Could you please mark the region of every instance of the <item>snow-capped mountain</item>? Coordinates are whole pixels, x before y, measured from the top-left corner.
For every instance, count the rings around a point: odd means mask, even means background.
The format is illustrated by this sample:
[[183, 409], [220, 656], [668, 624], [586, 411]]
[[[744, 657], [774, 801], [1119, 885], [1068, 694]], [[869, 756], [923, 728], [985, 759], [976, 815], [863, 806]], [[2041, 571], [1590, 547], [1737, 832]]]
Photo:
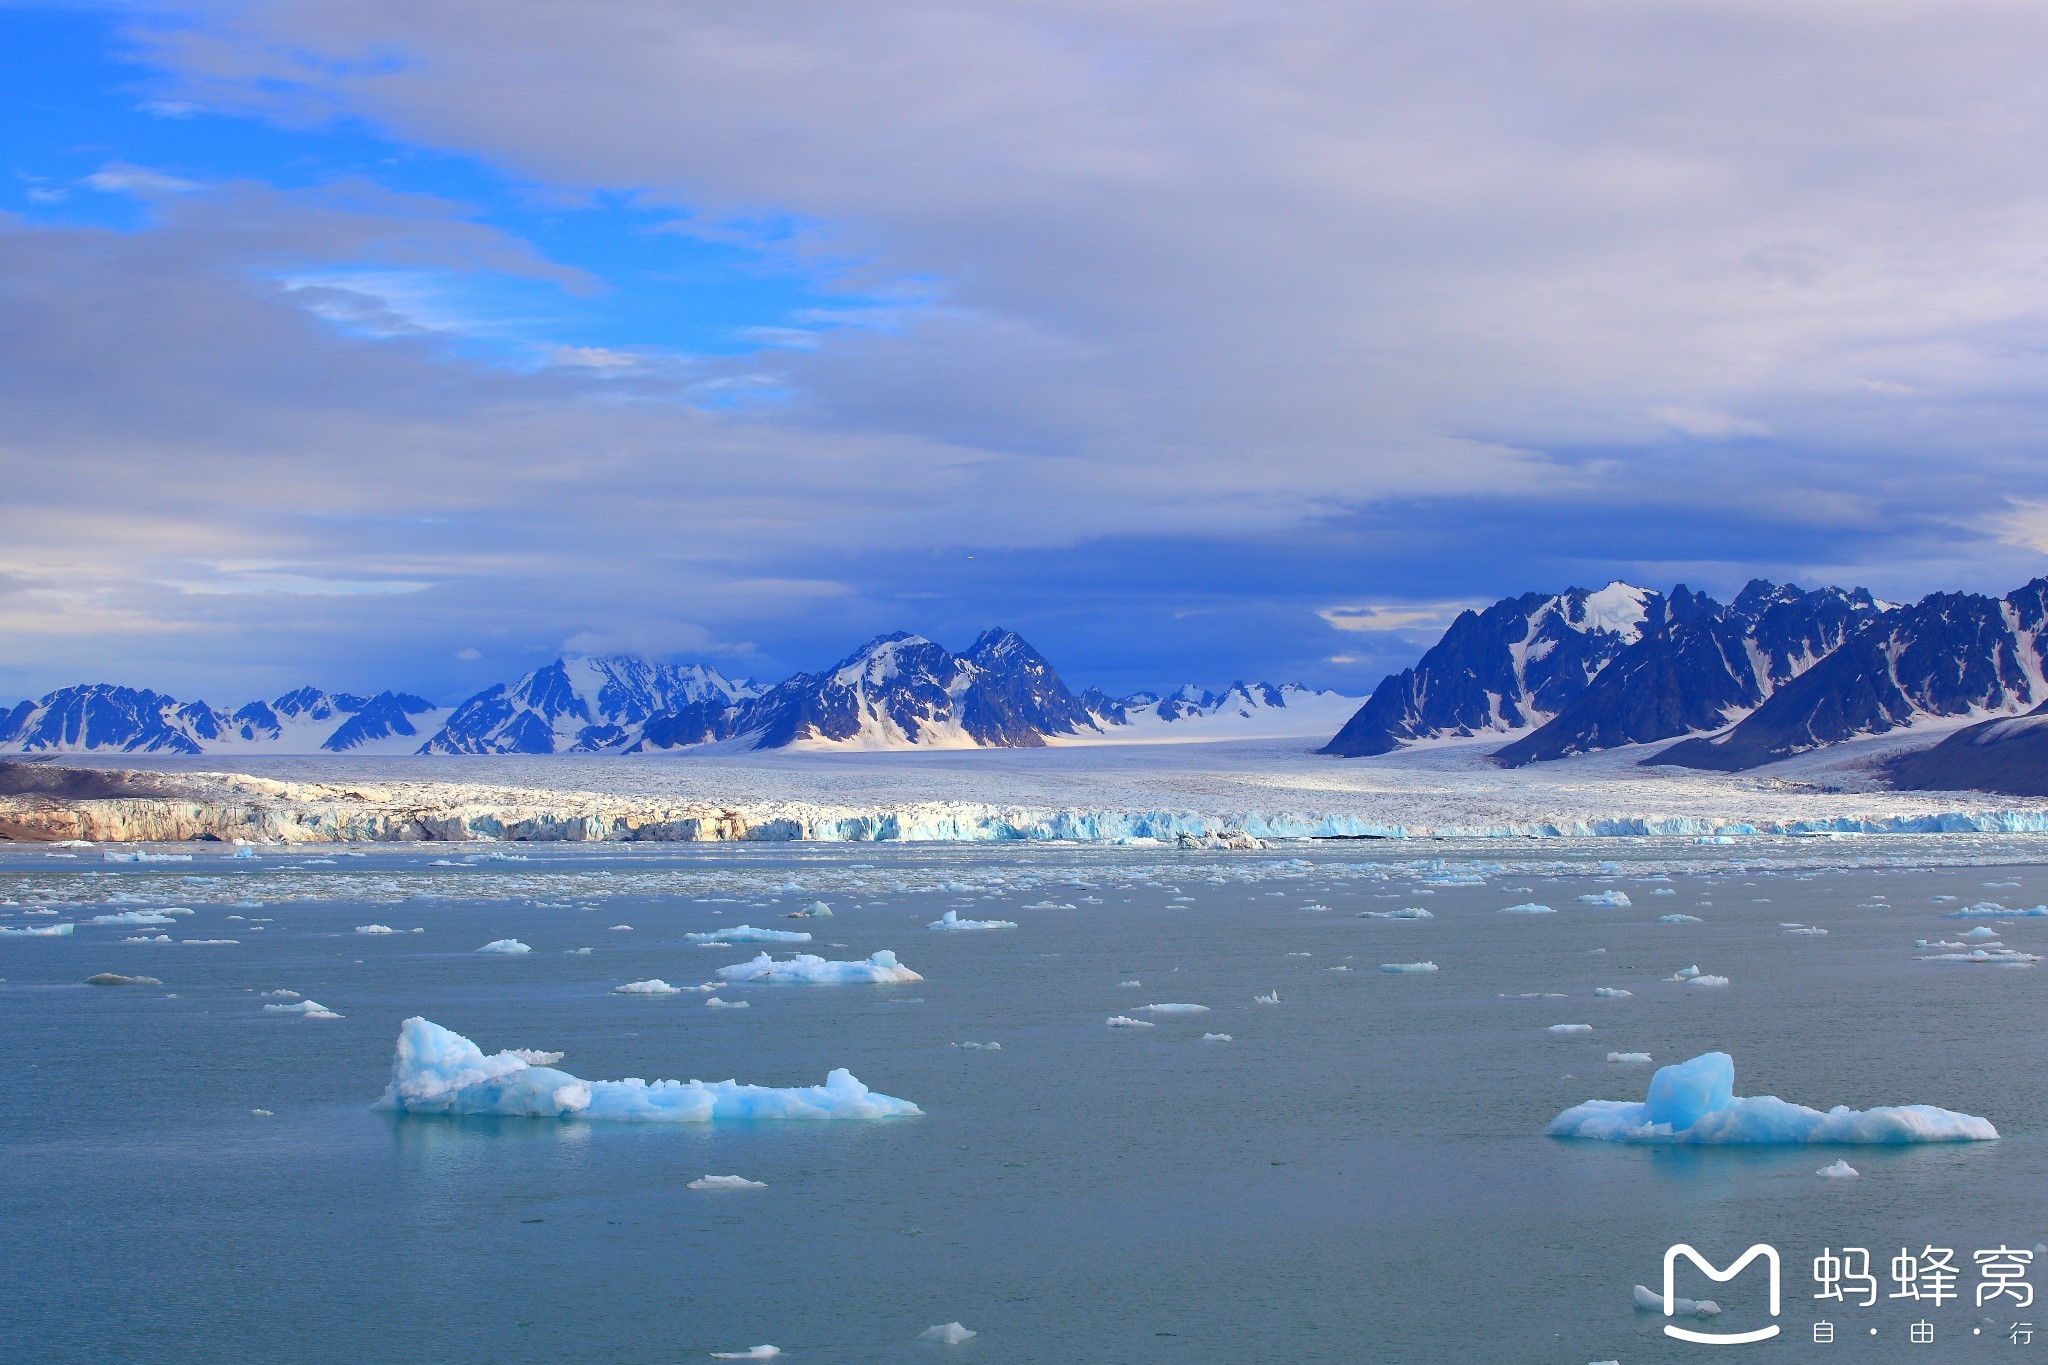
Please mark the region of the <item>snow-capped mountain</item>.
[[1508, 734], [1543, 724], [1577, 698], [1612, 659], [1663, 622], [1667, 604], [1661, 594], [1616, 581], [1595, 592], [1576, 588], [1555, 596], [1531, 593], [1497, 602], [1483, 612], [1463, 611], [1415, 667], [1387, 677], [1321, 752], [1342, 758], [1384, 753], [1418, 739], [1496, 732]]
[[995, 629], [984, 633], [960, 656], [923, 637], [902, 632], [878, 637], [829, 670], [796, 676], [753, 698], [689, 706], [648, 721], [639, 747], [674, 747], [744, 736], [756, 750], [790, 747], [855, 749], [1040, 747], [1049, 735], [1068, 734], [1090, 724], [1090, 716], [1037, 651], [1013, 631]]
[[1633, 743], [1643, 743], [1721, 729], [1749, 713], [1784, 685], [1808, 670], [1881, 613], [1881, 608], [1865, 589], [1824, 588], [1811, 592], [1758, 579], [1749, 583], [1729, 606], [1678, 585], [1669, 596], [1663, 620], [1606, 665], [1588, 687], [1543, 726], [1493, 753], [1494, 760], [1508, 767]]
[[557, 660], [525, 675], [512, 685], [496, 684], [461, 703], [420, 751], [426, 753], [461, 754], [587, 752], [624, 747], [639, 740], [641, 729], [651, 718], [704, 702], [720, 708], [759, 695], [761, 688], [745, 680], [734, 681], [703, 665], [678, 667], [627, 656], [600, 656]]
[[197, 754], [224, 752], [316, 753], [371, 749], [411, 751], [421, 727], [439, 713], [432, 703], [410, 694], [386, 692], [369, 699], [302, 688], [268, 702], [256, 701], [229, 712], [200, 701], [182, 702], [163, 693], [94, 683], [62, 689], [0, 715], [0, 751], [59, 753], [108, 752]]
[[2048, 796], [2048, 702], [2021, 716], [1990, 719], [1958, 730], [1931, 748], [1902, 755], [1884, 765], [1892, 786], [1904, 790], [1968, 790], [2036, 797]]
[[[1360, 697], [1312, 689], [1293, 683], [1279, 685], [1238, 681], [1218, 694], [1190, 684], [1164, 697], [1146, 691], [1117, 699], [1091, 688], [1079, 698], [1099, 729], [1102, 742], [1182, 742], [1209, 739], [1271, 738], [1312, 738], [1329, 734], [1360, 706]], [[1087, 742], [1089, 736], [1078, 735], [1075, 742]]]
[[1683, 741], [1645, 762], [1729, 771], [1745, 769], [1858, 736], [1880, 734], [1925, 718], [2020, 712], [2048, 700], [2043, 664], [2048, 632], [2048, 579], [2043, 577], [1999, 599], [1975, 594], [1941, 593], [1883, 612], [1819, 663], [1785, 685], [1725, 734]]

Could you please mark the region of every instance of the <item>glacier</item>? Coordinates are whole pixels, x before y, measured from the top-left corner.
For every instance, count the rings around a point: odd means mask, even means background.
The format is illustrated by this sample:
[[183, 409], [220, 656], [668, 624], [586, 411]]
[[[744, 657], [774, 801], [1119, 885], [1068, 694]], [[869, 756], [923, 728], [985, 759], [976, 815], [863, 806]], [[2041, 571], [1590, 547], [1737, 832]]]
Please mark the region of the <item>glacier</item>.
[[650, 1122], [708, 1122], [714, 1120], [787, 1120], [872, 1119], [921, 1115], [922, 1110], [912, 1102], [874, 1093], [843, 1068], [831, 1070], [824, 1085], [784, 1088], [742, 1084], [734, 1080], [715, 1082], [631, 1079], [586, 1081], [550, 1066], [533, 1064], [517, 1050], [485, 1055], [472, 1040], [416, 1015], [401, 1024], [389, 1085], [374, 1108], [407, 1115], [477, 1115]]
[[1734, 1097], [1734, 1060], [1724, 1052], [1707, 1052], [1683, 1062], [1660, 1067], [1652, 1077], [1645, 1102], [1590, 1100], [1561, 1112], [1545, 1129], [1547, 1136], [1648, 1144], [1697, 1145], [1897, 1144], [1993, 1140], [1999, 1135], [1987, 1119], [1926, 1105], [1886, 1106], [1860, 1111], [1841, 1106], [1822, 1112], [1772, 1096]]
[[785, 961], [774, 960], [766, 951], [747, 962], [717, 969], [720, 979], [736, 983], [753, 982], [815, 984], [903, 983], [921, 981], [921, 976], [899, 962], [892, 951], [880, 950], [864, 961], [832, 961], [813, 954], [799, 954]]

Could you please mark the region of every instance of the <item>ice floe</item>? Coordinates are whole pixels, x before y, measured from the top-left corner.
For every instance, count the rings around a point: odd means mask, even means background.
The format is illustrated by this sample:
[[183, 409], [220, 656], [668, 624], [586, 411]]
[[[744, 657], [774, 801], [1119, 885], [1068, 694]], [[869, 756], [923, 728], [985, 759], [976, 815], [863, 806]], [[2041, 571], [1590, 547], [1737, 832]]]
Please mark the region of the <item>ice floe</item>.
[[514, 938], [507, 938], [490, 942], [474, 951], [485, 954], [508, 955], [521, 955], [531, 952], [530, 946]]
[[1998, 919], [2019, 918], [2039, 918], [2048, 917], [2048, 905], [2015, 909], [2008, 909], [1996, 903], [1980, 902], [1946, 913], [1943, 917], [1953, 919], [1992, 918]]
[[1626, 989], [1607, 987], [1597, 987], [1594, 992], [1595, 996], [1601, 998], [1631, 998], [1634, 993]]
[[1144, 1011], [1157, 1014], [1184, 1015], [1210, 1012], [1210, 1007], [1198, 1004], [1179, 1002], [1150, 1003], [1141, 1007]]
[[756, 1181], [737, 1175], [712, 1175], [708, 1174], [686, 1183], [686, 1188], [694, 1190], [738, 1190], [767, 1188], [766, 1182]]
[[1394, 920], [1422, 920], [1435, 918], [1427, 909], [1416, 907], [1407, 908], [1378, 911], [1371, 910], [1359, 912], [1358, 918]]
[[158, 978], [142, 975], [127, 975], [109, 972], [100, 972], [85, 978], [85, 984], [97, 986], [127, 986], [131, 985], [158, 986], [163, 984]]
[[717, 1119], [782, 1120], [869, 1119], [917, 1115], [923, 1112], [914, 1103], [872, 1092], [843, 1068], [831, 1071], [824, 1085], [784, 1088], [717, 1082], [630, 1079], [585, 1081], [549, 1066], [538, 1066], [511, 1050], [486, 1055], [470, 1040], [416, 1015], [401, 1024], [390, 1083], [375, 1107], [407, 1114], [516, 1116], [664, 1122], [703, 1122]]
[[1683, 913], [1673, 913], [1659, 916], [1657, 922], [1665, 924], [1684, 924], [1703, 923], [1701, 917]]
[[1277, 989], [1267, 994], [1256, 994], [1253, 998], [1255, 1003], [1267, 1005], [1277, 1005], [1281, 1003], [1281, 998]]
[[132, 926], [165, 926], [175, 923], [174, 916], [189, 916], [194, 913], [189, 909], [174, 907], [165, 909], [137, 910], [124, 911], [93, 916], [87, 923], [95, 925]]
[[1151, 1028], [1156, 1026], [1153, 1022], [1135, 1019], [1127, 1016], [1117, 1015], [1106, 1019], [1106, 1025], [1111, 1028]]
[[16, 927], [10, 926], [0, 926], [0, 936], [19, 937], [69, 937], [74, 935], [74, 924], [67, 922], [52, 925]]
[[1577, 896], [1578, 903], [1611, 908], [1628, 908], [1632, 903], [1625, 893], [1615, 890], [1605, 890], [1600, 892]]
[[345, 1017], [310, 999], [304, 999], [290, 1004], [266, 1003], [260, 1007], [264, 1012], [318, 1019], [339, 1019]]
[[748, 962], [720, 968], [716, 974], [723, 980], [736, 983], [745, 982], [806, 984], [879, 984], [917, 982], [923, 979], [919, 974], [900, 964], [892, 950], [880, 950], [864, 961], [832, 961], [813, 954], [799, 954], [788, 960], [778, 961], [765, 952]]
[[1989, 1140], [1999, 1136], [1989, 1120], [1926, 1105], [1886, 1106], [1859, 1112], [1840, 1105], [1824, 1113], [1771, 1096], [1737, 1097], [1732, 1094], [1734, 1063], [1727, 1053], [1712, 1052], [1657, 1069], [1644, 1102], [1590, 1100], [1561, 1112], [1544, 1130], [1550, 1136], [1652, 1144], [1738, 1145], [1853, 1144], [1864, 1145]]
[[997, 919], [985, 920], [962, 919], [955, 910], [947, 910], [940, 919], [927, 925], [928, 929], [946, 931], [964, 931], [1009, 929], [1019, 927], [1015, 922]]
[[1523, 903], [1504, 908], [1500, 913], [1507, 914], [1527, 915], [1548, 914], [1554, 913], [1553, 907], [1536, 903]]
[[928, 1327], [919, 1334], [918, 1340], [936, 1342], [947, 1345], [958, 1345], [978, 1335], [977, 1331], [965, 1327], [958, 1321]]
[[705, 1000], [705, 1006], [711, 1008], [739, 1009], [750, 1008], [750, 1001], [728, 1001], [716, 996], [711, 996]]
[[789, 943], [811, 942], [812, 936], [809, 932], [766, 929], [743, 924], [704, 933], [689, 933], [684, 936], [688, 942], [709, 945], [758, 942]]
[[1234, 1041], [1233, 1036], [1227, 1033], [1216, 1033], [1212, 1032], [1202, 1034], [1201, 1042], [1229, 1042]]
[[2038, 955], [2008, 948], [1988, 948], [1980, 947], [1970, 952], [1949, 952], [1920, 957], [1921, 961], [1959, 962], [1969, 964], [2014, 967], [2029, 967], [2042, 959]]
[[1838, 1159], [1829, 1165], [1817, 1170], [1815, 1174], [1823, 1178], [1836, 1179], [1845, 1179], [1858, 1178], [1861, 1174], [1844, 1159]]
[[1709, 989], [1727, 987], [1730, 983], [1730, 978], [1725, 976], [1709, 974], [1696, 974], [1686, 979], [1683, 984], [1688, 988]]
[[1547, 1027], [1546, 1032], [1555, 1036], [1569, 1036], [1590, 1034], [1594, 1031], [1592, 1025], [1587, 1023], [1562, 1023], [1553, 1025]]
[[783, 1354], [780, 1349], [771, 1344], [759, 1344], [744, 1351], [732, 1352], [712, 1352], [711, 1358], [734, 1360], [760, 1360], [776, 1358]]
[[624, 983], [614, 987], [613, 993], [631, 995], [666, 996], [683, 993], [683, 988], [674, 986], [659, 978]]
[[1646, 1052], [1626, 1052], [1612, 1051], [1607, 1054], [1606, 1060], [1610, 1063], [1629, 1065], [1639, 1065], [1652, 1063], [1652, 1055]]
[[1690, 965], [1677, 971], [1673, 975], [1665, 980], [1676, 982], [1681, 982], [1701, 976], [1700, 969], [1695, 965]]
[[[1718, 1316], [1722, 1311], [1718, 1304], [1711, 1300], [1696, 1300], [1674, 1296], [1671, 1315], [1704, 1318]], [[1636, 1285], [1633, 1291], [1634, 1305], [1640, 1311], [1664, 1311], [1664, 1301], [1662, 1296], [1641, 1285]]]
[[1433, 973], [1439, 970], [1438, 966], [1433, 960], [1409, 963], [1382, 963], [1379, 967], [1380, 972], [1392, 974], [1414, 974]]

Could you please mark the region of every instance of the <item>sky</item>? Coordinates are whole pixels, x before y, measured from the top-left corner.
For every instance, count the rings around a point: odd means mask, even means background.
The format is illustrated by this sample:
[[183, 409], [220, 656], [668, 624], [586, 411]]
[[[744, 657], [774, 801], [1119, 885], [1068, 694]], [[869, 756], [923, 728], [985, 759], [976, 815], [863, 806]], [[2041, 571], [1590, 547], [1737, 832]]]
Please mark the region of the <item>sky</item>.
[[0, 4], [0, 699], [104, 680], [231, 704], [305, 684], [456, 699], [564, 653], [630, 651], [769, 680], [832, 663], [878, 632], [911, 629], [957, 649], [998, 623], [1032, 639], [1076, 690], [1295, 680], [1360, 694], [1416, 656], [1464, 606], [1616, 579], [1730, 595], [1751, 577], [1865, 587], [1897, 601], [1941, 589], [2005, 592], [2048, 568], [2048, 9], [2007, 0], [1449, 0], [1425, 6], [1369, 0], [866, 0], [865, 4], [334, 0]]

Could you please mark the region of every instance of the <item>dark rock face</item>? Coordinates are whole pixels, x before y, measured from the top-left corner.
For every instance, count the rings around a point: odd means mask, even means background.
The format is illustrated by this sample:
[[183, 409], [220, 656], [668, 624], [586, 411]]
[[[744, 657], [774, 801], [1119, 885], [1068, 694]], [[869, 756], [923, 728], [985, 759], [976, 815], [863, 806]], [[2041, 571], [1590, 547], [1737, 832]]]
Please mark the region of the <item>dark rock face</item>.
[[1817, 663], [1880, 613], [1868, 591], [1825, 588], [1813, 592], [1753, 579], [1728, 607], [1679, 585], [1671, 594], [1663, 621], [1617, 655], [1583, 692], [1540, 728], [1496, 752], [1494, 760], [1509, 767], [1628, 744], [1644, 743], [1722, 728]]
[[101, 684], [64, 688], [33, 703], [21, 703], [0, 724], [0, 742], [27, 752], [67, 749], [200, 754], [202, 738], [214, 738], [228, 731], [233, 721], [200, 703], [184, 704], [162, 693]]
[[1956, 716], [1976, 710], [2009, 710], [2042, 702], [2043, 625], [2048, 623], [2048, 579], [2038, 579], [2002, 598], [1943, 592], [1880, 614], [1819, 663], [1782, 687], [1727, 734], [1677, 744], [1645, 762], [1736, 772], [1861, 735], [1881, 734], [1924, 716]]
[[1930, 749], [1897, 757], [1884, 766], [1892, 786], [1904, 790], [1965, 790], [2031, 797], [2048, 796], [2048, 703], [2021, 716], [1992, 719], [1961, 729]]
[[1532, 593], [1500, 601], [1482, 612], [1463, 612], [1415, 667], [1386, 678], [1357, 713], [1319, 753], [1346, 758], [1385, 753], [1415, 739], [1520, 729], [1547, 720], [1574, 701], [1615, 656], [1665, 619], [1666, 605], [1662, 595], [1615, 582], [1596, 592], [1576, 588], [1555, 596]]
[[436, 710], [431, 703], [414, 695], [386, 691], [367, 701], [322, 743], [321, 748], [331, 752], [345, 752], [363, 745], [397, 736], [414, 736], [419, 733], [411, 718]]

